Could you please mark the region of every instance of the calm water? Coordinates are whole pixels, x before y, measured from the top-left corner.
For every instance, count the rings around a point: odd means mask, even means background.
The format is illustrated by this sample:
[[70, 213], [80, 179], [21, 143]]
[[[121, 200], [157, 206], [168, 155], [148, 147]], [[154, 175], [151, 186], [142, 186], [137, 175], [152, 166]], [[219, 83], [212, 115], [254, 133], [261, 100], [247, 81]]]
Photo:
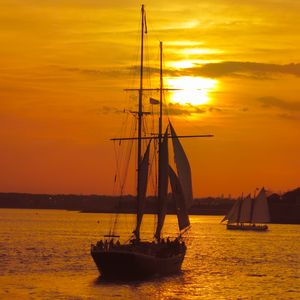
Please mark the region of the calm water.
[[[98, 273], [89, 254], [90, 243], [94, 242], [104, 233], [111, 221], [111, 214], [84, 214], [75, 212], [46, 210], [18, 210], [0, 209], [0, 299], [164, 299], [300, 299], [300, 225], [271, 225], [268, 233], [227, 231], [220, 223], [221, 217], [211, 216], [191, 216], [192, 229], [188, 238], [188, 251], [183, 266], [182, 274], [166, 278], [155, 279], [147, 282], [120, 283], [107, 283], [98, 279]], [[133, 227], [134, 217], [129, 215], [121, 215], [119, 221], [121, 233], [128, 234]], [[176, 233], [176, 217], [168, 216], [169, 225], [164, 232], [171, 236]], [[153, 228], [153, 216], [146, 215], [145, 222], [146, 235], [150, 236]]]

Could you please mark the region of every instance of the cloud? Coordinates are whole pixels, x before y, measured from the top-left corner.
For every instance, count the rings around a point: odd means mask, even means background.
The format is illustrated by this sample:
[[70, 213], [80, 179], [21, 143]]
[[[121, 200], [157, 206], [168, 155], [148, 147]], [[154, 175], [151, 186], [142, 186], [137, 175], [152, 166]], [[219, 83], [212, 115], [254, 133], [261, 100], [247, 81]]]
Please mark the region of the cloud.
[[[272, 78], [272, 76], [280, 74], [283, 75], [292, 75], [300, 77], [300, 63], [292, 63], [284, 65], [252, 62], [235, 62], [227, 61], [229, 62], [210, 63], [190, 68], [178, 69], [170, 68], [163, 71], [168, 76], [197, 76], [215, 78], [230, 76], [231, 77], [244, 77], [263, 80]], [[132, 72], [139, 72], [139, 66], [126, 66], [121, 68], [103, 68], [95, 69], [91, 68], [63, 67], [62, 70], [69, 72], [80, 73], [89, 76], [101, 77], [106, 76], [111, 76], [118, 77], [132, 74]], [[156, 68], [146, 67], [143, 72], [147, 73], [158, 74], [160, 69]]]
[[63, 67], [53, 66], [62, 70], [63, 71], [74, 73], [77, 73], [89, 76], [96, 77], [101, 77], [106, 76], [110, 77], [113, 76], [115, 77], [124, 76], [124, 74], [128, 73], [128, 68], [124, 69], [118, 68], [98, 68], [100, 69], [92, 68], [88, 68], [68, 67]]
[[[177, 103], [170, 103], [164, 108], [164, 112], [166, 115], [173, 116], [187, 115], [188, 116], [194, 114], [202, 114], [208, 112], [216, 111], [220, 111], [220, 109], [211, 107], [205, 108], [200, 107], [191, 105], [190, 104], [186, 105], [181, 105]], [[112, 106], [103, 106], [97, 111], [101, 114], [122, 114], [127, 112], [129, 111]]]
[[263, 107], [270, 108], [277, 108], [290, 111], [296, 112], [300, 112], [300, 101], [296, 102], [289, 102], [275, 97], [269, 96], [265, 96], [267, 97], [262, 97], [258, 98], [258, 100], [262, 105]]
[[124, 109], [120, 109], [116, 107], [110, 106], [103, 106], [97, 111], [101, 114], [107, 114], [111, 113], [116, 114], [120, 114], [125, 113], [125, 110]]
[[189, 105], [191, 104], [183, 105], [185, 106], [175, 103], [169, 103], [169, 104], [166, 108], [166, 113], [169, 115], [177, 116], [181, 115], [185, 115], [200, 114], [206, 113], [206, 110], [197, 106]]
[[300, 115], [298, 114], [286, 113], [282, 113], [284, 114], [279, 114], [278, 116], [283, 119], [291, 121], [300, 121]]
[[272, 64], [252, 62], [235, 62], [229, 61], [227, 62], [213, 63], [209, 63], [202, 66], [199, 66], [182, 70], [182, 72], [186, 72], [186, 75], [201, 76], [216, 78], [220, 77], [229, 76], [249, 77], [259, 79], [265, 79], [270, 78], [270, 75], [281, 74], [293, 75], [299, 77], [300, 77], [300, 63], [293, 63], [284, 65], [276, 64]]

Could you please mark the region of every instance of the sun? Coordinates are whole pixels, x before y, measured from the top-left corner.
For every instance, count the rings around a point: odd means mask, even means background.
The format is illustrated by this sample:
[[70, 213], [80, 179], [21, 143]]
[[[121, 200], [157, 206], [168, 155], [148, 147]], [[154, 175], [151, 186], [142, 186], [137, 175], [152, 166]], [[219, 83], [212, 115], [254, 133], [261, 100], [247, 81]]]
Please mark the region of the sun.
[[199, 105], [208, 104], [210, 101], [209, 93], [216, 90], [217, 84], [217, 80], [206, 78], [200, 77], [185, 76], [181, 77], [172, 77], [166, 78], [166, 83], [169, 88], [180, 89], [180, 90], [172, 92], [170, 96], [170, 101], [173, 103], [178, 103], [182, 105], [190, 104], [195, 106]]

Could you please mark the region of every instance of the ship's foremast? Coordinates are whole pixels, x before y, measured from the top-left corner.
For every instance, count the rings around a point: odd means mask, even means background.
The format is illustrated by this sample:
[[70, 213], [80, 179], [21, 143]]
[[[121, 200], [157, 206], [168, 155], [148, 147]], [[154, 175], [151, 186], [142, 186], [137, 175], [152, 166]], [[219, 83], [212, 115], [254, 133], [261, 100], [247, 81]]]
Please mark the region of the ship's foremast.
[[[137, 155], [137, 189], [136, 187], [137, 193], [137, 206], [138, 208], [138, 204], [141, 200], [140, 186], [141, 178], [141, 173], [142, 151], [142, 133], [143, 105], [143, 75], [144, 53], [144, 44], [145, 22], [145, 14], [144, 5], [142, 5], [141, 8], [141, 38], [140, 61], [140, 85], [139, 90], [138, 113], [138, 136], [137, 140], [138, 144]], [[139, 233], [137, 230], [134, 232], [137, 239], [139, 239]], [[138, 217], [138, 212], [137, 214], [137, 219]]]

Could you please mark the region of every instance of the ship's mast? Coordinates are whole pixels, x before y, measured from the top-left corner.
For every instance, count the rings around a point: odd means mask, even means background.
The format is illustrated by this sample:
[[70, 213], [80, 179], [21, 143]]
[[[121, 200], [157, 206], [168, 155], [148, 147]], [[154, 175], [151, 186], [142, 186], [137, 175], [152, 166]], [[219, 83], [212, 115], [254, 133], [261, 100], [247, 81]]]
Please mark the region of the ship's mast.
[[143, 67], [144, 45], [144, 38], [145, 16], [144, 5], [142, 5], [141, 8], [141, 48], [140, 53], [141, 57], [140, 64], [140, 86], [139, 91], [138, 112], [138, 139], [137, 160], [137, 203], [139, 203], [141, 198], [140, 191], [140, 184], [141, 180], [140, 176], [142, 156], [142, 123], [143, 113], [142, 109], [143, 91]]
[[161, 167], [162, 159], [161, 154], [162, 132], [162, 128], [163, 100], [163, 67], [162, 63], [163, 51], [163, 44], [164, 43], [160, 42], [160, 101], [159, 106], [160, 104], [159, 117], [159, 122], [158, 141], [159, 148], [158, 155], [158, 202], [159, 204], [161, 199], [159, 199], [159, 198], [161, 194], [161, 178], [162, 176], [161, 171], [162, 173]]

